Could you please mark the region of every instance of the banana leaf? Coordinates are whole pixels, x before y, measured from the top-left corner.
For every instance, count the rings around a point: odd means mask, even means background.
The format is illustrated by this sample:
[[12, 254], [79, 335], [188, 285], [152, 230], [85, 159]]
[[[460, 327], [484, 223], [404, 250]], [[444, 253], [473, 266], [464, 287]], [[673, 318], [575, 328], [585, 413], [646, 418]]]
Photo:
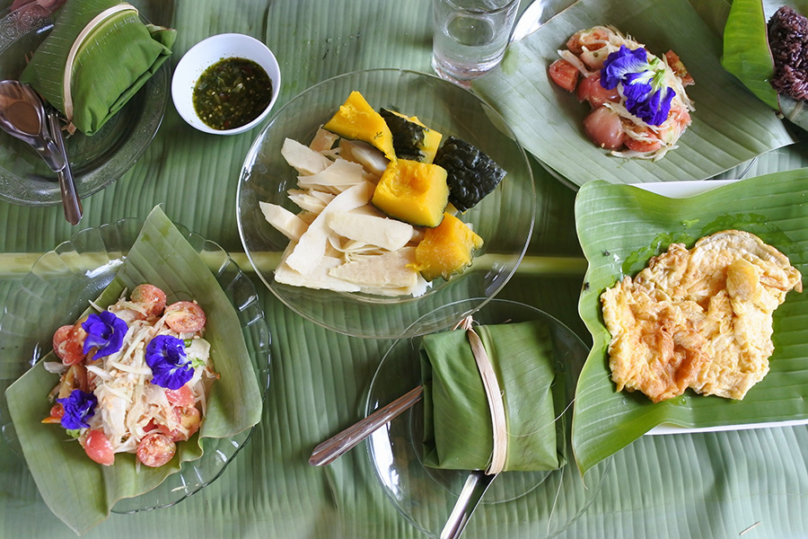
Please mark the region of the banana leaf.
[[[507, 454], [504, 471], [536, 471], [557, 469], [560, 464], [557, 442], [555, 417], [562, 409], [555, 412], [553, 387], [563, 389], [563, 384], [555, 384], [552, 338], [549, 330], [542, 321], [476, 327], [498, 379], [503, 396], [507, 426]], [[424, 464], [436, 468], [467, 470], [485, 470], [490, 463], [493, 450], [493, 426], [485, 389], [465, 331], [455, 330], [425, 336], [420, 351], [422, 378], [424, 389]]]
[[[597, 179], [626, 184], [678, 180], [697, 180], [709, 178], [765, 152], [793, 143], [793, 139], [771, 109], [756, 99], [720, 65], [721, 41], [687, 0], [580, 0], [521, 41], [512, 43], [500, 67], [472, 84], [473, 89], [502, 114], [524, 147], [547, 166], [578, 186]], [[696, 108], [692, 116], [693, 122], [678, 142], [678, 148], [657, 161], [618, 158], [593, 144], [585, 135], [582, 123], [590, 107], [551, 82], [546, 71], [572, 34], [581, 29], [604, 24], [613, 25], [645, 45], [659, 57], [670, 49], [677, 53], [696, 81], [686, 89]]]
[[117, 453], [114, 466], [104, 467], [90, 460], [78, 443], [70, 440], [60, 426], [40, 423], [50, 409], [46, 396], [58, 380], [58, 376], [48, 373], [43, 366], [44, 361], [58, 361], [52, 351], [6, 390], [7, 404], [24, 456], [42, 497], [52, 511], [77, 533], [83, 533], [107, 518], [113, 505], [120, 499], [137, 496], [155, 488], [170, 474], [179, 470], [182, 463], [200, 458], [204, 448], [204, 438], [223, 438], [239, 433], [257, 424], [261, 417], [262, 399], [235, 311], [213, 275], [199, 255], [158, 207], [149, 215], [137, 240], [127, 255], [115, 278], [97, 300], [103, 307], [114, 302], [124, 290], [145, 282], [156, 285], [165, 291], [170, 301], [195, 298], [207, 313], [206, 338], [211, 344], [211, 356], [220, 378], [213, 386], [208, 402], [207, 413], [199, 433], [186, 442], [178, 444], [176, 456], [166, 465], [159, 468], [148, 468], [137, 464], [133, 454]]
[[[71, 89], [73, 105], [72, 117], [68, 118], [77, 129], [87, 135], [93, 135], [128, 102], [169, 57], [176, 37], [176, 30], [143, 23], [135, 11], [124, 11], [111, 16], [93, 30], [79, 50], [73, 65]], [[116, 0], [70, 0], [61, 11], [51, 33], [35, 51], [31, 61], [20, 76], [20, 80], [33, 86], [48, 102], [66, 116], [63, 79], [69, 52], [79, 34], [94, 17], [105, 10], [120, 3]]]
[[578, 382], [573, 422], [573, 447], [580, 470], [584, 472], [598, 462], [635, 441], [652, 428], [664, 423], [693, 428], [743, 425], [808, 419], [808, 353], [804, 344], [808, 339], [808, 331], [800, 320], [808, 314], [808, 294], [789, 293], [785, 302], [774, 312], [773, 330], [774, 353], [770, 358], [770, 373], [739, 401], [695, 394], [689, 390], [683, 396], [654, 404], [641, 393], [616, 392], [610, 377], [607, 348], [611, 337], [603, 322], [599, 298], [602, 292], [626, 275], [634, 275], [645, 266], [650, 258], [666, 250], [671, 243], [680, 242], [691, 248], [696, 239], [722, 230], [735, 229], [751, 232], [783, 252], [804, 276], [808, 270], [808, 187], [808, 168], [771, 174], [732, 183], [694, 197], [678, 199], [654, 194], [633, 186], [613, 185], [602, 181], [589, 183], [579, 191], [576, 201], [576, 223], [580, 241], [589, 265], [579, 303], [579, 313], [593, 337], [593, 346]]
[[721, 63], [728, 71], [736, 76], [755, 95], [772, 108], [781, 112], [790, 121], [803, 128], [808, 128], [808, 111], [804, 111], [804, 103], [789, 97], [778, 95], [768, 81], [774, 74], [774, 63], [768, 41], [767, 30], [767, 22], [781, 6], [790, 6], [803, 15], [808, 15], [808, 2], [788, 1], [734, 0], [731, 7], [724, 34], [724, 52]]

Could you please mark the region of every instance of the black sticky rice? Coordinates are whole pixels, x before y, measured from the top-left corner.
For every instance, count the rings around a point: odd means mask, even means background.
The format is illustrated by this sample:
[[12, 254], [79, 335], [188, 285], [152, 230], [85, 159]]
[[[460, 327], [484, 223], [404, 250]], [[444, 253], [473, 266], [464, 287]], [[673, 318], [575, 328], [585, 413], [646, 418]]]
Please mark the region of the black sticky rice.
[[775, 65], [775, 72], [770, 82], [779, 94], [786, 95], [795, 99], [800, 100], [808, 98], [808, 19], [787, 6], [782, 6], [772, 17], [768, 23], [768, 38]]

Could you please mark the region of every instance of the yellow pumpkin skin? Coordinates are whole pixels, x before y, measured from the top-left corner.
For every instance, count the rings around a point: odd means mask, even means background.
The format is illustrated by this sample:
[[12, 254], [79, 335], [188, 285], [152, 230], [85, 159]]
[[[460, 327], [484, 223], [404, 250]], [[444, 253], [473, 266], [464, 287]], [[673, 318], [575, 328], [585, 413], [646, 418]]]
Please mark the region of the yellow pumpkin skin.
[[390, 217], [418, 226], [433, 228], [439, 225], [444, 218], [444, 212], [448, 204], [449, 191], [446, 170], [436, 165], [401, 159], [389, 163], [377, 185], [371, 203]]
[[438, 227], [426, 230], [424, 238], [415, 249], [416, 268], [428, 282], [441, 277], [447, 280], [453, 275], [460, 273], [472, 263], [474, 250], [482, 247], [484, 243], [483, 239], [472, 231], [465, 223], [447, 212]]
[[393, 136], [382, 116], [371, 107], [359, 91], [353, 91], [339, 110], [323, 127], [327, 130], [349, 139], [367, 142], [383, 152], [389, 161], [397, 161], [393, 145]]

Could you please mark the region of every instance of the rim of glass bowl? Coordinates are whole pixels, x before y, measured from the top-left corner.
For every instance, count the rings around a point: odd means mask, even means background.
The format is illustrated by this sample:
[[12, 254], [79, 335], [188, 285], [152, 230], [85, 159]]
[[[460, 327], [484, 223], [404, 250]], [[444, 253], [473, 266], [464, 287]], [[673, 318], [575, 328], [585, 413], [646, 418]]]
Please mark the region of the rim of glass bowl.
[[[79, 139], [85, 141], [103, 140], [111, 136], [106, 126], [92, 138], [78, 133], [66, 139], [68, 152], [72, 151], [73, 173], [79, 195], [84, 198], [100, 191], [124, 175], [147, 150], [157, 133], [163, 121], [170, 96], [169, 88], [171, 76], [170, 61], [165, 61], [133, 98], [117, 115], [126, 114], [130, 125], [123, 126], [125, 133], [117, 136], [113, 146], [95, 148], [92, 159], [85, 163], [75, 154]], [[29, 170], [24, 177], [4, 166], [0, 168], [0, 199], [13, 204], [35, 206], [51, 206], [61, 204], [61, 193], [55, 174], [51, 173], [43, 161], [24, 143], [4, 133], [0, 134], [7, 142], [28, 155]], [[7, 51], [28, 35], [48, 32], [54, 24], [50, 16], [35, 12], [13, 12], [9, 9], [0, 12], [0, 54], [8, 55]], [[111, 130], [117, 127], [114, 118], [108, 125]], [[141, 15], [143, 22], [149, 21]]]
[[[530, 164], [526, 154], [513, 133], [496, 110], [471, 92], [433, 75], [404, 69], [382, 68], [354, 71], [333, 77], [311, 86], [285, 103], [276, 111], [256, 138], [246, 156], [239, 180], [237, 194], [237, 217], [239, 234], [247, 256], [260, 279], [282, 303], [304, 318], [327, 329], [351, 336], [363, 338], [398, 338], [417, 327], [411, 323], [442, 305], [471, 297], [480, 297], [480, 303], [475, 309], [482, 307], [508, 282], [526, 253], [532, 234], [536, 210], [536, 193]], [[251, 228], [263, 227], [268, 231], [272, 227], [264, 221], [259, 208], [255, 167], [261, 165], [263, 174], [267, 168], [260, 160], [268, 140], [279, 141], [285, 135], [271, 133], [276, 123], [286, 120], [287, 114], [319, 93], [328, 95], [329, 87], [342, 85], [364, 91], [359, 82], [369, 87], [382, 86], [396, 76], [411, 83], [415, 81], [449, 94], [459, 96], [474, 106], [477, 117], [487, 122], [499, 147], [482, 147], [485, 152], [509, 156], [515, 178], [524, 175], [520, 182], [504, 180], [497, 189], [500, 204], [517, 204], [520, 211], [519, 235], [525, 239], [501, 266], [492, 256], [490, 279], [485, 272], [484, 255], [475, 259], [475, 263], [457, 278], [447, 282], [440, 279], [440, 284], [420, 297], [387, 297], [356, 293], [340, 293], [278, 284], [274, 280], [273, 270], [266, 266], [276, 263], [286, 240], [272, 241]], [[424, 333], [447, 328], [451, 322], [448, 316], [446, 320], [432, 320], [430, 326], [420, 328]], [[451, 114], [451, 108], [436, 108], [446, 117], [445, 123], [460, 123]], [[470, 287], [472, 274], [480, 284], [475, 291], [466, 292], [463, 286]], [[312, 136], [318, 127], [301, 120], [301, 129], [310, 129]], [[327, 110], [336, 110], [346, 97], [347, 93], [334, 98], [340, 101]], [[466, 213], [472, 217], [488, 200]], [[253, 242], [261, 243], [265, 252], [252, 248]], [[341, 310], [333, 309], [333, 301], [342, 301]], [[435, 129], [449, 136], [443, 126], [437, 125]], [[283, 192], [294, 185], [283, 184]], [[290, 166], [288, 176], [294, 177]], [[485, 240], [486, 234], [477, 230]], [[380, 102], [379, 106], [392, 106]]]
[[[0, 340], [5, 348], [19, 351], [13, 359], [25, 359], [10, 365], [5, 354], [0, 360], [0, 423], [4, 441], [22, 458], [12, 423], [5, 410], [5, 388], [50, 351], [54, 325], [78, 316], [86, 306], [86, 299], [94, 299], [109, 284], [142, 228], [144, 220], [125, 218], [114, 223], [83, 229], [38, 258], [18, 287], [10, 293], [0, 315]], [[175, 224], [186, 239], [203, 256], [234, 307], [239, 318], [264, 403], [270, 383], [271, 335], [255, 285], [222, 247], [179, 224]], [[132, 513], [168, 507], [177, 504], [216, 480], [251, 437], [257, 425], [229, 438], [204, 438], [205, 451], [200, 459], [183, 463], [179, 472], [171, 474], [155, 489], [135, 497], [120, 500], [112, 508], [113, 513]], [[61, 299], [70, 304], [46, 321], [32, 314], [16, 316], [14, 304], [29, 304], [35, 301], [52, 306]], [[81, 265], [76, 254], [90, 257], [94, 252], [98, 256], [88, 265]], [[57, 286], [61, 277], [70, 278], [67, 288]], [[55, 291], [55, 296], [47, 291]]]

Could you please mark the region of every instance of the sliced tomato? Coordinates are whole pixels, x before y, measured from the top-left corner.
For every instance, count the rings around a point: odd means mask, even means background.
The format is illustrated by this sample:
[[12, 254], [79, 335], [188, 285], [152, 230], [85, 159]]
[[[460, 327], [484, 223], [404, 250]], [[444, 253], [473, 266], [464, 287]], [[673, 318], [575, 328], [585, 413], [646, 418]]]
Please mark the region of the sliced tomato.
[[595, 27], [587, 30], [581, 30], [572, 35], [566, 44], [568, 49], [577, 55], [581, 55], [585, 46], [589, 50], [596, 50], [605, 46], [605, 41], [608, 41], [609, 35], [604, 28]]
[[584, 78], [578, 86], [576, 94], [579, 102], [588, 101], [593, 109], [600, 107], [608, 102], [620, 102], [620, 96], [616, 87], [610, 90], [605, 88], [601, 85], [601, 81], [600, 72]]
[[172, 409], [175, 422], [181, 424], [187, 432], [187, 434], [180, 428], [169, 430], [167, 426], [163, 425], [158, 425], [158, 430], [175, 442], [188, 440], [194, 434], [198, 431], [201, 425], [201, 414], [197, 408], [193, 406], [181, 407], [177, 406]]
[[688, 72], [682, 61], [676, 53], [670, 50], [664, 54], [669, 66], [681, 80], [683, 86], [693, 85], [695, 82], [692, 76]]
[[653, 141], [645, 140], [638, 140], [630, 137], [625, 137], [625, 144], [629, 150], [640, 152], [651, 152], [659, 150], [663, 143], [658, 139]]
[[72, 365], [80, 362], [84, 359], [83, 348], [83, 338], [80, 338], [75, 325], [66, 325], [57, 329], [53, 337], [53, 349], [55, 354], [61, 359], [63, 364], [68, 365]]
[[176, 390], [166, 389], [165, 391], [166, 397], [169, 403], [175, 406], [179, 406], [183, 407], [188, 406], [193, 406], [195, 403], [195, 398], [192, 390], [187, 384]]
[[89, 458], [98, 463], [107, 466], [114, 464], [115, 458], [113, 448], [111, 443], [102, 430], [90, 430], [88, 433], [84, 443], [84, 449]]
[[180, 301], [170, 305], [165, 308], [165, 320], [167, 325], [173, 330], [179, 333], [193, 333], [203, 329], [206, 322], [206, 317], [203, 309], [197, 303], [186, 301]]
[[587, 135], [594, 143], [602, 148], [610, 150], [617, 150], [623, 146], [626, 137], [623, 131], [622, 123], [620, 118], [617, 114], [606, 107], [599, 107], [589, 114], [584, 120], [584, 127]]
[[49, 417], [42, 420], [42, 423], [51, 424], [60, 424], [62, 418], [64, 414], [64, 409], [62, 404], [58, 403], [51, 408]]
[[549, 68], [549, 74], [552, 81], [559, 86], [564, 89], [571, 92], [575, 90], [577, 83], [579, 71], [575, 66], [563, 59], [559, 59], [552, 63]]
[[172, 459], [176, 450], [176, 444], [167, 436], [157, 432], [151, 432], [141, 439], [138, 445], [136, 452], [137, 458], [145, 465], [151, 467], [159, 467], [164, 465]]
[[142, 284], [135, 287], [130, 296], [132, 301], [140, 306], [145, 308], [147, 317], [155, 316], [157, 317], [161, 316], [166, 305], [166, 294], [159, 288], [150, 284]]

